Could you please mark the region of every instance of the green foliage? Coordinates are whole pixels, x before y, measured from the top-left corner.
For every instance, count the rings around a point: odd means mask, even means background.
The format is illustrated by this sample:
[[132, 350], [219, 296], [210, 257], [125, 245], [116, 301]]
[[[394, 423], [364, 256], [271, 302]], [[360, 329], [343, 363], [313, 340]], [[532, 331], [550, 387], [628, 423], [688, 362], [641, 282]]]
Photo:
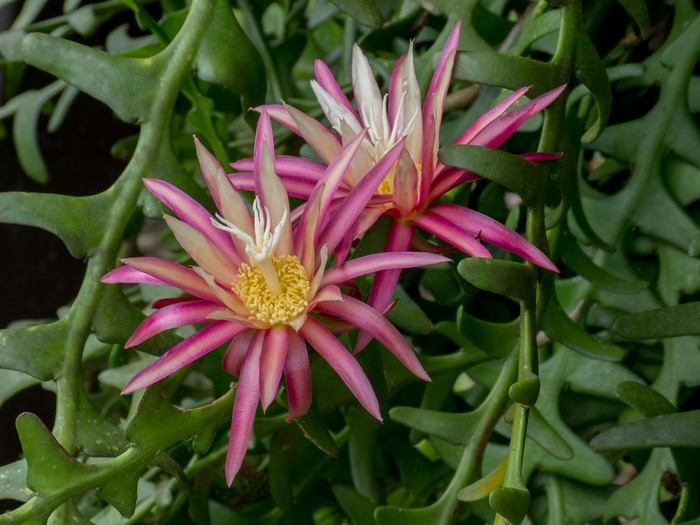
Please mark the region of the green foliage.
[[[72, 178], [47, 162], [44, 129], [59, 136], [71, 132], [70, 112], [86, 94], [106, 105], [116, 118], [139, 127], [138, 136], [122, 139], [112, 150], [124, 160], [123, 172], [107, 190], [88, 196], [10, 191], [0, 194], [0, 223], [44, 229], [60, 239], [74, 258], [87, 261], [78, 295], [51, 320], [16, 322], [0, 331], [0, 406], [38, 384], [56, 393], [56, 418], [51, 427], [29, 411], [16, 419], [23, 454], [0, 468], [0, 498], [16, 503], [0, 523], [177, 523], [410, 525], [500, 523], [606, 523], [626, 518], [640, 525], [700, 522], [699, 304], [700, 282], [700, 131], [696, 120], [700, 109], [700, 16], [691, 0], [678, 0], [671, 5], [633, 0], [521, 4], [492, 0], [440, 0], [418, 4], [373, 0], [183, 1], [65, 1], [56, 15], [45, 0], [23, 1], [12, 27], [0, 34], [0, 67], [4, 76], [0, 136], [13, 141], [20, 167], [36, 185]], [[386, 315], [411, 342], [433, 382], [424, 386], [376, 341], [357, 356], [379, 398], [384, 425], [368, 415], [326, 362], [312, 355], [313, 403], [309, 413], [286, 424], [287, 394], [283, 388], [266, 413], [258, 412], [244, 467], [229, 490], [222, 475], [236, 381], [221, 370], [221, 348], [143, 392], [120, 396], [127, 380], [191, 332], [163, 333], [130, 350], [122, 348], [156, 297], [150, 286], [107, 287], [99, 281], [122, 258], [138, 253], [165, 208], [143, 189], [143, 176], [167, 180], [213, 211], [212, 199], [202, 187], [191, 137], [195, 133], [222, 164], [252, 155], [257, 114], [247, 108], [283, 100], [317, 117], [322, 114], [309, 86], [316, 58], [327, 63], [351, 98], [351, 44], [360, 43], [387, 90], [393, 65], [413, 41], [419, 85], [425, 94], [439, 52], [457, 19], [462, 21], [462, 33], [444, 119], [439, 161], [481, 177], [444, 195], [441, 200], [467, 206], [507, 224], [548, 255], [562, 272], [557, 276], [494, 248], [492, 260], [451, 253], [453, 262], [405, 272], [393, 295], [398, 301]], [[528, 85], [530, 99], [566, 83], [564, 94], [499, 149], [448, 143], [507, 93]], [[351, 251], [351, 258], [383, 251], [390, 222], [380, 220]], [[274, 128], [277, 154], [314, 156], [290, 131]], [[170, 236], [156, 239], [171, 260], [190, 264]], [[532, 150], [564, 153], [558, 160], [532, 163], [517, 155]], [[413, 245], [444, 248], [423, 231]], [[34, 68], [44, 72], [43, 85], [26, 88]], [[356, 279], [354, 290], [366, 297], [371, 279]], [[352, 331], [340, 339], [351, 349], [357, 336]]]

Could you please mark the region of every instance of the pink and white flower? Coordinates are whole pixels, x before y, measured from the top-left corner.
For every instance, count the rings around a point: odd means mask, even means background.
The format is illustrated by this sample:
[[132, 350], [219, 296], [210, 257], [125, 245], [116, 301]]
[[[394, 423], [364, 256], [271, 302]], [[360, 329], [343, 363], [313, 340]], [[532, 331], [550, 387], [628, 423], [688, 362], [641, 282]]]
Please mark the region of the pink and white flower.
[[[398, 146], [404, 145], [396, 161], [335, 253], [337, 261], [342, 261], [353, 240], [362, 234], [383, 214], [394, 218], [385, 251], [404, 251], [411, 248], [432, 249], [415, 237], [415, 227], [419, 227], [470, 256], [491, 258], [491, 254], [480, 241], [486, 241], [548, 270], [558, 271], [546, 255], [515, 232], [495, 220], [476, 211], [453, 204], [435, 202], [444, 194], [459, 185], [479, 179], [478, 175], [443, 165], [437, 157], [443, 109], [459, 41], [460, 25], [458, 21], [447, 39], [423, 104], [414, 68], [412, 48], [396, 62], [391, 78], [388, 94], [382, 97], [369, 63], [357, 45], [353, 50], [352, 73], [356, 111], [341, 89], [327, 66], [319, 60], [315, 64], [316, 81], [312, 81], [312, 87], [333, 130], [287, 104], [262, 106], [270, 116], [302, 137], [322, 159], [322, 163], [294, 157], [279, 157], [277, 165], [278, 173], [290, 195], [307, 199], [334, 158], [348, 143], [362, 136], [361, 145], [338, 188], [338, 202], [362, 182], [372, 168]], [[517, 90], [477, 120], [453, 143], [498, 148], [529, 118], [545, 108], [566, 88], [561, 86], [506, 114], [527, 91], [527, 87]], [[400, 272], [392, 270], [377, 274], [368, 303], [381, 311], [389, 302]], [[242, 172], [229, 175], [235, 186], [244, 189], [253, 188], [252, 159], [244, 159], [231, 165]], [[531, 162], [556, 159], [560, 153], [530, 153], [522, 156]]]
[[233, 410], [230, 442], [226, 464], [226, 478], [230, 486], [244, 459], [259, 400], [265, 411], [273, 401], [284, 372], [289, 402], [288, 422], [306, 413], [311, 403], [311, 384], [307, 342], [329, 363], [368, 412], [381, 421], [377, 399], [360, 365], [323, 322], [367, 331], [392, 352], [412, 373], [424, 380], [430, 380], [409, 345], [394, 326], [376, 310], [341, 291], [340, 287], [359, 276], [386, 270], [397, 270], [447, 261], [444, 257], [426, 253], [382, 253], [350, 260], [341, 267], [326, 268], [328, 255], [345, 235], [345, 225], [353, 224], [396, 159], [396, 152], [387, 155], [345, 198], [342, 205], [330, 209], [338, 186], [360, 146], [362, 135], [351, 141], [333, 158], [318, 180], [294, 226], [287, 193], [276, 173], [271, 127], [267, 112], [263, 110], [256, 135], [254, 171], [255, 200], [252, 214], [213, 156], [196, 141], [201, 171], [220, 213], [213, 218], [198, 202], [165, 181], [144, 179], [145, 186], [180, 218], [164, 217], [177, 240], [196, 264], [191, 268], [153, 257], [129, 258], [101, 280], [106, 283], [146, 283], [175, 286], [188, 296], [157, 302], [155, 311], [137, 328], [125, 346], [132, 347], [169, 328], [206, 323], [206, 327], [179, 343], [131, 379], [122, 392], [126, 394], [151, 385], [229, 341], [222, 367], [239, 378]]

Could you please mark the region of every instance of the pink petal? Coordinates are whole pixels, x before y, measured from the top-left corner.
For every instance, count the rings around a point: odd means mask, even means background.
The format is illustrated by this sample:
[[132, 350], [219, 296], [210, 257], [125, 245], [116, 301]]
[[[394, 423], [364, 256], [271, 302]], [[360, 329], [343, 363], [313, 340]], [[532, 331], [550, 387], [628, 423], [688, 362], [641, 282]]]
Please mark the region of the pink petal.
[[144, 369], [131, 379], [122, 391], [124, 395], [149, 386], [180, 369], [233, 338], [247, 329], [244, 325], [228, 322], [216, 322], [204, 328], [188, 338], [177, 344], [156, 361]]
[[333, 158], [341, 149], [341, 145], [337, 137], [320, 123], [292, 106], [284, 105], [296, 124], [301, 135], [306, 141], [325, 163], [329, 164]]
[[352, 190], [342, 204], [329, 219], [321, 233], [319, 241], [321, 245], [328, 245], [329, 252], [333, 252], [340, 241], [358, 217], [383, 180], [397, 161], [405, 144], [405, 137], [393, 146]]
[[314, 70], [317, 82], [327, 92], [338, 102], [346, 107], [351, 112], [355, 113], [355, 111], [334, 77], [327, 65], [322, 60], [316, 60], [314, 64]]
[[438, 167], [437, 150], [439, 146], [438, 142], [439, 138], [439, 123], [436, 123], [435, 116], [429, 118], [424, 120], [424, 139], [421, 169], [418, 188], [418, 206], [422, 206], [426, 201]]
[[315, 308], [320, 312], [329, 314], [351, 322], [358, 327], [368, 332], [383, 345], [408, 369], [416, 376], [426, 381], [431, 381], [411, 348], [396, 328], [376, 310], [363, 302], [345, 295], [344, 301], [323, 303]]
[[263, 411], [267, 409], [276, 396], [284, 365], [287, 354], [290, 330], [287, 326], [276, 326], [266, 330], [263, 346], [263, 352], [261, 358], [260, 391], [261, 389], [260, 399]]
[[447, 192], [461, 184], [466, 184], [482, 178], [481, 176], [456, 168], [451, 167], [446, 169], [441, 170], [439, 174], [435, 177], [426, 201], [420, 204], [423, 205], [430, 203], [439, 198]]
[[364, 372], [353, 356], [349, 352], [336, 338], [332, 333], [310, 315], [299, 331], [299, 333], [328, 363], [338, 374], [353, 394], [367, 411], [378, 420], [382, 421], [378, 403], [371, 385]]
[[169, 286], [169, 283], [143, 272], [127, 266], [121, 266], [105, 274], [100, 280], [103, 283], [108, 284], [131, 283], [142, 283], [165, 286]]
[[202, 176], [209, 190], [218, 209], [222, 209], [216, 183], [217, 176], [225, 173], [219, 162], [201, 143], [196, 136], [194, 138], [196, 151]]
[[242, 260], [234, 248], [229, 234], [213, 226], [211, 221], [212, 217], [206, 209], [188, 195], [172, 185], [162, 180], [144, 178], [143, 181], [148, 190], [179, 216], [184, 222], [204, 235], [222, 251], [235, 265], [239, 266]]
[[404, 73], [407, 56], [403, 54], [395, 63], [390, 80], [388, 99], [388, 115], [391, 123], [395, 123], [396, 121], [399, 104], [405, 90], [404, 85]]
[[431, 209], [422, 215], [414, 218], [413, 223], [417, 226], [423, 229], [454, 246], [461, 251], [473, 257], [493, 258], [490, 253], [479, 241], [459, 227], [449, 218], [444, 217], [435, 213]]
[[221, 302], [211, 290], [206, 283], [195, 271], [174, 262], [154, 257], [138, 257], [136, 258], [128, 258], [120, 260], [125, 264], [136, 270], [149, 275], [169, 285], [177, 288], [185, 292], [205, 300], [217, 303]]
[[328, 269], [324, 274], [321, 286], [332, 285], [338, 285], [360, 276], [387, 270], [412, 268], [452, 261], [446, 257], [429, 253], [413, 252], [390, 252], [373, 254], [349, 260], [341, 266]]
[[311, 379], [309, 361], [305, 340], [296, 332], [290, 331], [289, 344], [284, 369], [289, 402], [289, 413], [286, 420], [290, 424], [294, 419], [307, 413], [311, 404]]
[[422, 116], [424, 129], [431, 127], [429, 122], [434, 119], [432, 137], [425, 135], [423, 139], [425, 146], [423, 152], [423, 157], [421, 162], [425, 171], [425, 164], [433, 164], [438, 146], [438, 142], [444, 103], [452, 73], [453, 66], [459, 42], [461, 21], [457, 21], [448, 38], [441, 54], [425, 98]]
[[566, 84], [548, 92], [538, 97], [509, 113], [500, 117], [485, 127], [469, 144], [486, 146], [492, 148], [497, 148], [515, 132], [527, 119], [543, 110], [549, 105], [566, 89]]
[[458, 227], [479, 239], [482, 239], [541, 267], [558, 273], [556, 266], [537, 248], [515, 232], [493, 219], [476, 211], [456, 205], [446, 203], [437, 205], [429, 211], [448, 220]]
[[298, 135], [303, 136], [299, 127], [288, 110], [288, 106], [275, 104], [273, 105], [265, 105], [255, 108], [256, 111], [261, 112], [264, 110], [268, 113], [270, 117], [286, 127]]
[[222, 363], [222, 368], [230, 374], [236, 377], [240, 377], [240, 371], [252, 342], [259, 330], [250, 329], [245, 331], [233, 339], [226, 350]]
[[211, 321], [206, 317], [214, 311], [223, 308], [218, 304], [205, 301], [186, 301], [163, 307], [156, 312], [148, 316], [137, 328], [123, 347], [127, 348], [135, 346], [159, 333], [172, 328]]
[[496, 119], [502, 115], [524, 95], [530, 89], [529, 85], [516, 91], [507, 97], [476, 120], [453, 144], [469, 144], [472, 139], [479, 134], [482, 130]]
[[[292, 177], [316, 182], [320, 180], [327, 168], [326, 165], [310, 159], [283, 155], [277, 155], [275, 159], [275, 166], [276, 172], [281, 178]], [[247, 158], [231, 163], [231, 167], [242, 172], [252, 172], [254, 168], [254, 162], [252, 158]], [[235, 180], [242, 174], [239, 173], [228, 175]]]
[[[317, 234], [319, 233], [320, 227], [325, 221], [332, 199], [337, 195], [339, 187], [349, 167], [365, 136], [365, 131], [359, 134], [340, 150], [329, 165], [323, 176], [319, 181], [314, 191], [321, 191], [322, 196], [319, 207]], [[318, 238], [316, 234], [314, 241]]]
[[151, 309], [161, 309], [171, 305], [189, 302], [197, 301], [197, 299], [192, 297], [179, 297], [175, 298], [167, 298], [159, 299], [155, 301], [151, 304]]
[[536, 162], [556, 160], [562, 157], [563, 153], [534, 152], [533, 152], [529, 153], [526, 153], [518, 155], [522, 158], [531, 162]]
[[237, 266], [233, 265], [228, 256], [214, 243], [196, 229], [187, 224], [165, 214], [164, 219], [182, 247], [202, 269], [216, 278], [219, 283], [228, 286], [238, 280], [237, 273]]
[[246, 452], [254, 422], [255, 414], [260, 395], [260, 357], [262, 352], [264, 331], [259, 331], [253, 341], [243, 364], [239, 381], [237, 385], [232, 416], [231, 431], [225, 467], [226, 482], [230, 487], [243, 462]]
[[[393, 293], [401, 273], [401, 269], [393, 269], [376, 272], [367, 302], [375, 310], [382, 311], [388, 306], [392, 299]], [[391, 228], [384, 250], [385, 253], [398, 252], [405, 252], [410, 248], [414, 235], [414, 231], [412, 227], [401, 222], [393, 221]], [[371, 339], [371, 334], [361, 329], [358, 335], [355, 351], [357, 352], [361, 350], [368, 344]]]
[[295, 231], [295, 253], [300, 257], [301, 263], [307, 271], [308, 276], [312, 276], [316, 270], [317, 233], [319, 228], [319, 212], [321, 205], [322, 196], [324, 192], [324, 186], [322, 183], [320, 188], [312, 194], [310, 199], [305, 205], [299, 222]]
[[394, 176], [393, 203], [403, 217], [407, 217], [411, 215], [416, 211], [418, 203], [418, 198], [419, 178], [417, 169], [408, 151], [404, 149], [399, 158]]

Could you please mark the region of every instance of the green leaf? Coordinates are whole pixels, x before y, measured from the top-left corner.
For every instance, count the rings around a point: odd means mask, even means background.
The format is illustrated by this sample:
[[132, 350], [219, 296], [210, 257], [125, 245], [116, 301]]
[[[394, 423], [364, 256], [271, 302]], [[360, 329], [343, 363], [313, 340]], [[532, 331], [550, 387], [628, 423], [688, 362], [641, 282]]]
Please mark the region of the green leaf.
[[372, 28], [378, 29], [382, 27], [384, 21], [381, 12], [373, 0], [331, 0], [333, 4], [341, 10], [361, 23]]
[[650, 27], [650, 20], [648, 11], [645, 0], [618, 0], [618, 1], [632, 17], [638, 25], [642, 34], [645, 39], [649, 37]]
[[649, 310], [638, 313], [627, 315], [618, 319], [613, 326], [614, 330], [622, 336], [634, 341], [691, 335], [700, 335], [700, 302], [671, 306], [654, 310]]
[[[541, 413], [535, 406], [531, 406], [530, 408], [527, 432], [529, 437], [554, 457], [562, 460], [567, 461], [573, 458], [574, 452], [570, 445], [564, 440], [556, 429], [543, 417]], [[512, 405], [505, 416], [506, 422], [511, 423], [516, 405]]]
[[222, 419], [230, 414], [233, 406], [234, 390], [224, 396], [205, 406], [190, 410], [179, 410], [166, 400], [159, 385], [147, 388], [136, 414], [126, 428], [125, 436], [129, 442], [149, 450], [158, 451], [166, 448], [174, 443], [191, 437], [195, 437], [195, 448], [198, 453], [204, 453], [209, 447], [215, 435], [218, 424]]
[[54, 378], [55, 374], [60, 370], [70, 323], [66, 317], [61, 320], [50, 324], [6, 329], [0, 331], [0, 368], [21, 371], [41, 381], [47, 381]]
[[22, 40], [22, 55], [25, 62], [50, 73], [110, 106], [123, 121], [128, 122], [143, 120], [149, 115], [157, 94], [159, 78], [163, 75], [168, 53], [159, 54], [158, 59], [131, 59], [114, 55], [46, 34], [38, 33], [30, 33]]
[[63, 82], [57, 81], [39, 91], [29, 91], [20, 95], [13, 123], [13, 138], [18, 157], [23, 169], [28, 176], [39, 183], [48, 183], [49, 175], [38, 144], [37, 127], [42, 106], [61, 91], [64, 86]]
[[555, 65], [538, 61], [528, 58], [497, 53], [492, 51], [462, 51], [457, 54], [453, 72], [453, 78], [508, 89], [514, 91], [528, 85], [531, 86], [528, 96], [535, 97], [545, 93], [564, 83]]
[[443, 439], [455, 445], [467, 445], [483, 417], [479, 411], [475, 411], [463, 413], [452, 413], [421, 409], [410, 407], [394, 407], [388, 412], [391, 419], [406, 426]]
[[513, 351], [519, 347], [519, 340], [518, 336], [519, 324], [519, 318], [507, 323], [492, 323], [475, 318], [466, 312], [463, 307], [459, 307], [457, 314], [457, 323], [460, 333], [471, 341], [475, 345], [493, 357], [507, 357], [511, 355]]
[[597, 451], [634, 450], [658, 447], [700, 447], [700, 410], [679, 413], [660, 415], [610, 429], [599, 434], [591, 441], [591, 446]]
[[26, 486], [27, 464], [26, 459], [23, 459], [4, 465], [0, 467], [0, 500], [10, 499], [16, 501], [25, 502], [30, 499], [31, 493]]
[[8, 192], [0, 194], [0, 222], [41, 228], [54, 234], [62, 240], [74, 258], [82, 258], [93, 253], [103, 237], [106, 226], [104, 210], [108, 208], [111, 202], [110, 196], [104, 194], [88, 197], [75, 197], [51, 194]]
[[333, 494], [338, 501], [348, 517], [352, 525], [374, 525], [374, 505], [366, 498], [350, 487], [342, 485], [333, 485], [331, 488]]
[[609, 361], [621, 361], [627, 353], [625, 349], [613, 344], [602, 342], [586, 332], [569, 318], [556, 301], [552, 300], [549, 305], [542, 320], [542, 328], [549, 337], [588, 357]]
[[560, 10], [552, 10], [537, 16], [533, 13], [532, 17], [528, 19], [519, 37], [516, 45], [507, 52], [516, 56], [524, 55], [535, 42], [546, 36], [559, 30], [561, 17]]
[[465, 258], [458, 265], [458, 271], [462, 277], [476, 287], [491, 292], [516, 298], [523, 301], [530, 301], [534, 294], [535, 272], [524, 264], [494, 259], [478, 258]]
[[442, 147], [439, 151], [439, 159], [447, 166], [457, 167], [476, 174], [502, 185], [518, 194], [527, 206], [533, 206], [541, 197], [540, 189], [545, 179], [547, 172], [546, 164], [536, 164], [505, 151], [493, 149], [481, 146], [458, 145]]
[[635, 382], [622, 382], [617, 385], [617, 393], [621, 400], [635, 409], [647, 418], [667, 414], [677, 413], [677, 409], [670, 401], [659, 392], [648, 386]]
[[580, 81], [589, 88], [596, 104], [597, 110], [597, 118], [595, 122], [584, 134], [581, 138], [582, 142], [586, 143], [594, 141], [601, 133], [607, 123], [612, 107], [612, 95], [610, 85], [605, 68], [599, 55], [593, 44], [587, 36], [577, 40], [576, 51], [576, 74]]
[[530, 497], [528, 489], [523, 489], [508, 487], [499, 487], [490, 494], [489, 499], [489, 504], [495, 511], [506, 519], [508, 523], [515, 525], [519, 525], [527, 513], [530, 505]]
[[339, 453], [339, 448], [323, 420], [316, 404], [313, 402], [308, 413], [295, 419], [295, 421], [310, 441], [321, 450], [330, 456], [334, 457], [338, 457]]
[[286, 425], [283, 429], [273, 434], [270, 450], [270, 466], [268, 470], [271, 494], [277, 506], [287, 512], [292, 508], [294, 502], [293, 487], [293, 464], [296, 457], [296, 452], [303, 438], [303, 434], [296, 425]]
[[242, 97], [242, 105], [244, 109], [260, 105], [265, 101], [266, 83], [265, 69], [257, 51], [239, 25], [227, 0], [217, 0], [212, 8], [213, 16], [195, 56], [194, 63], [198, 77], [208, 82], [224, 85]]
[[508, 459], [507, 455], [498, 467], [475, 482], [462, 489], [458, 494], [458, 498], [462, 501], [469, 502], [477, 501], [484, 498], [488, 497], [494, 490], [502, 485], [505, 475]]
[[410, 333], [427, 335], [432, 332], [434, 325], [420, 307], [405, 290], [401, 285], [397, 285], [392, 296], [392, 300], [399, 299], [392, 311], [387, 314], [387, 318], [394, 324]]
[[10, 399], [15, 395], [25, 389], [39, 383], [40, 381], [24, 373], [14, 370], [4, 369], [0, 369], [0, 408]]
[[569, 268], [593, 284], [606, 290], [619, 293], [636, 293], [648, 287], [649, 283], [645, 281], [637, 280], [629, 280], [620, 278], [613, 275], [594, 263], [583, 251], [572, 235], [568, 232], [564, 232], [560, 239], [561, 253], [564, 261]]

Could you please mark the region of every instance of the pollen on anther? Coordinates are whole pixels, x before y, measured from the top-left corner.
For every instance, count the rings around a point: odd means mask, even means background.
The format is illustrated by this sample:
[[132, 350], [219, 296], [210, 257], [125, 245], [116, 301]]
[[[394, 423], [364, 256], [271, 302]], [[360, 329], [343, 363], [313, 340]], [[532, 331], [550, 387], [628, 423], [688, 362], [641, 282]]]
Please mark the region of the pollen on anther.
[[308, 299], [310, 288], [307, 272], [297, 256], [287, 255], [271, 257], [282, 288], [282, 294], [275, 295], [271, 292], [260, 269], [253, 265], [242, 264], [238, 272], [238, 282], [232, 287], [232, 291], [241, 299], [245, 307], [251, 315], [251, 320], [257, 320], [270, 325], [287, 324], [303, 313], [308, 306]]

